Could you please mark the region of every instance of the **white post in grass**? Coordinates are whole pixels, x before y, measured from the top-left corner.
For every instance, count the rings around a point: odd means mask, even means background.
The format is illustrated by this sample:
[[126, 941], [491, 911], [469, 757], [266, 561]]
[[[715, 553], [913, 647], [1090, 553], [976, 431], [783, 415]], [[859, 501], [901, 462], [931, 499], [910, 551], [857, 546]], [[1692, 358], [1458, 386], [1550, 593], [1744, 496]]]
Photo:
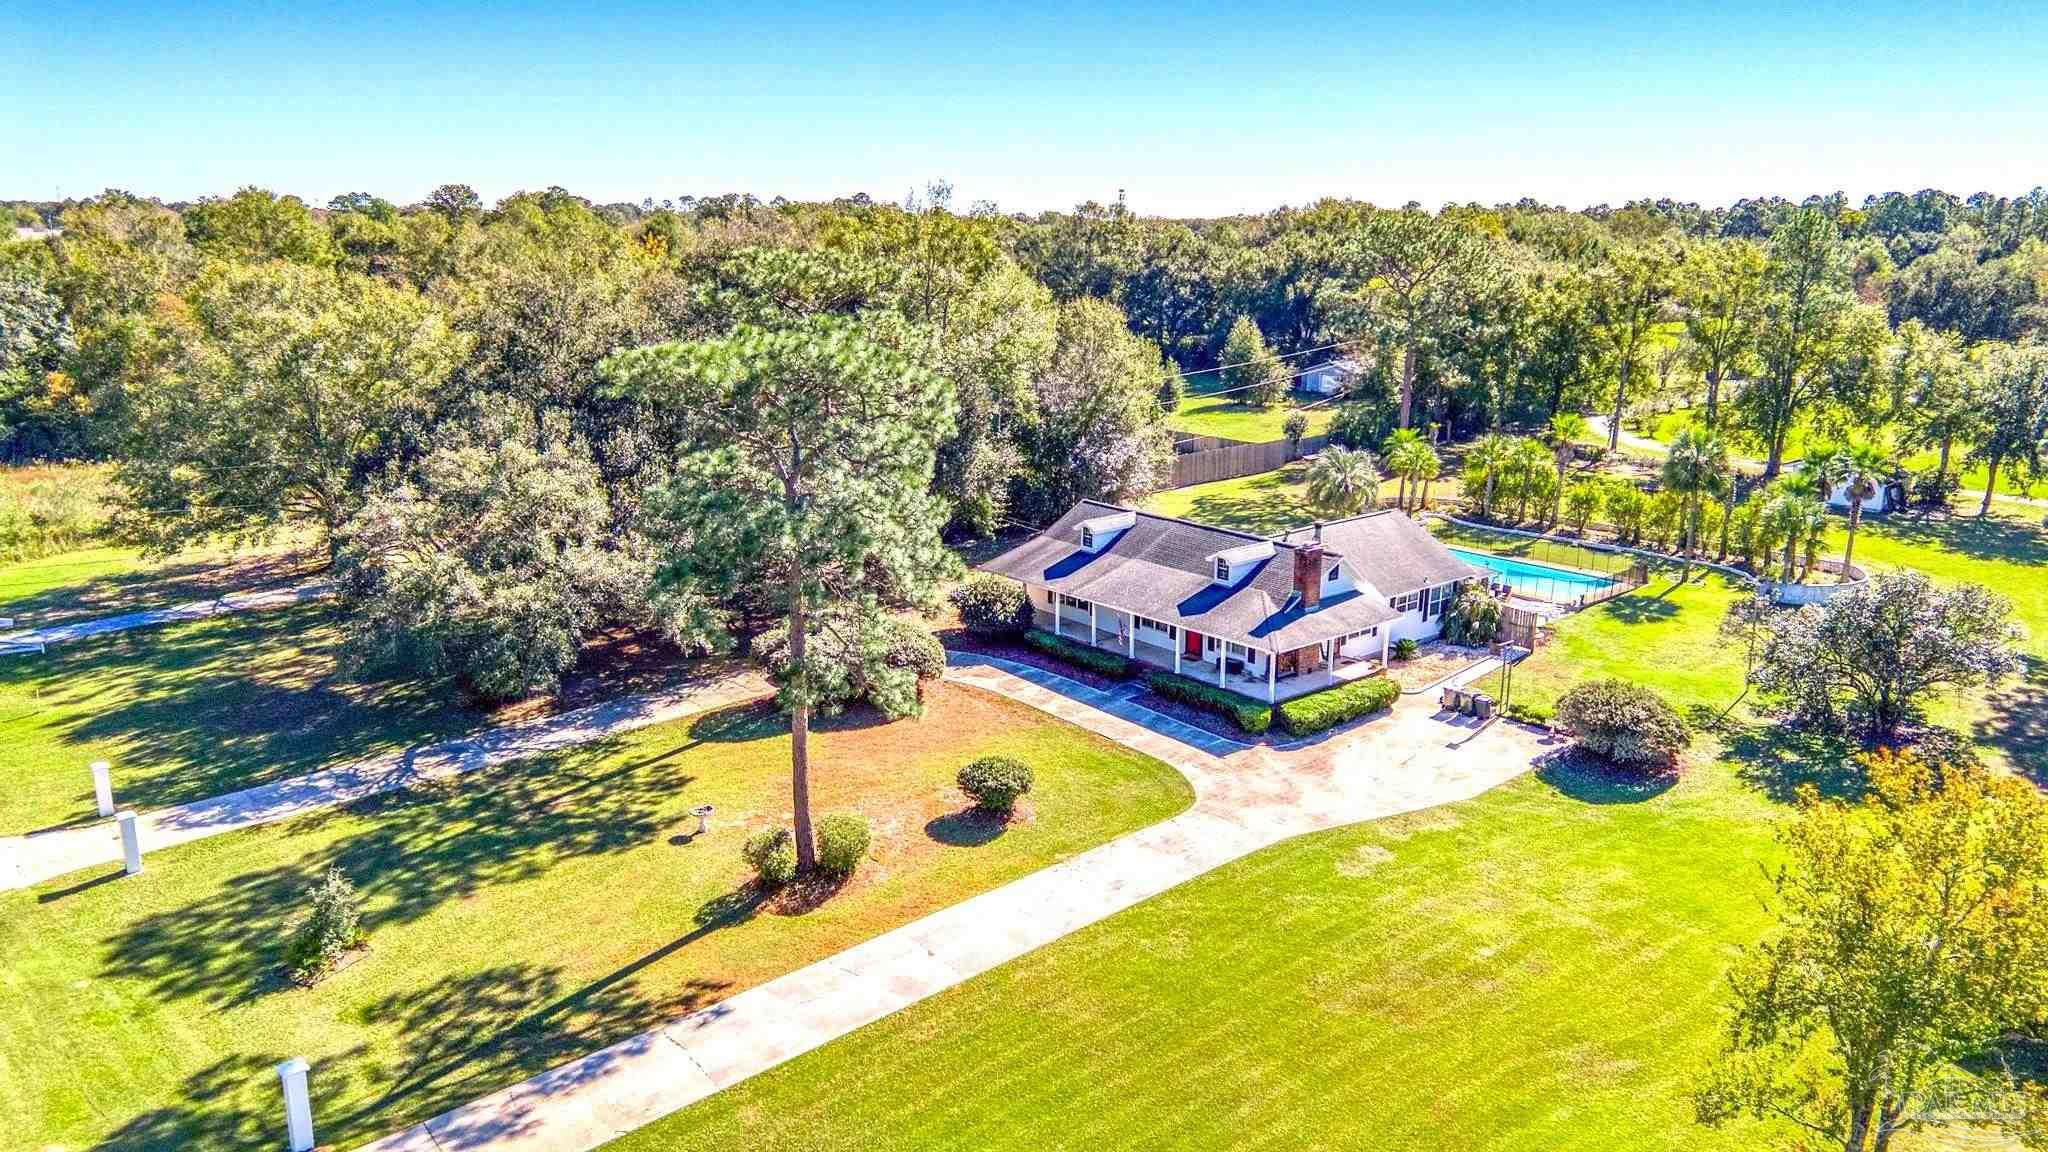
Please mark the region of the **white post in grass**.
[[310, 1152], [315, 1146], [307, 1078], [309, 1065], [303, 1057], [295, 1057], [276, 1065], [284, 1096], [289, 1152]]
[[139, 874], [143, 869], [142, 857], [136, 813], [130, 811], [122, 811], [115, 816], [123, 848], [124, 866], [125, 873], [129, 875]]
[[98, 815], [103, 818], [113, 816], [115, 812], [112, 795], [109, 762], [102, 760], [91, 762], [90, 769], [93, 781]]

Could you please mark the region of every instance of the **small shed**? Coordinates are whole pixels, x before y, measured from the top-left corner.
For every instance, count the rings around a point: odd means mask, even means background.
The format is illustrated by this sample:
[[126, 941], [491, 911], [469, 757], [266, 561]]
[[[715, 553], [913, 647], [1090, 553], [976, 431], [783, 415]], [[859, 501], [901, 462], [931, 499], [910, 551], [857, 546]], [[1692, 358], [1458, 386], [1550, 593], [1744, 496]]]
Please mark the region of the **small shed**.
[[[1874, 493], [1863, 500], [1863, 513], [1868, 514], [1882, 514], [1905, 508], [1908, 502], [1906, 487], [1902, 480], [1894, 478], [1881, 482]], [[1827, 498], [1829, 508], [1846, 512], [1851, 502], [1849, 485], [1845, 480], [1832, 485]]]
[[1365, 362], [1353, 357], [1340, 357], [1305, 370], [1298, 381], [1301, 391], [1325, 396], [1338, 394], [1348, 390], [1366, 370]]

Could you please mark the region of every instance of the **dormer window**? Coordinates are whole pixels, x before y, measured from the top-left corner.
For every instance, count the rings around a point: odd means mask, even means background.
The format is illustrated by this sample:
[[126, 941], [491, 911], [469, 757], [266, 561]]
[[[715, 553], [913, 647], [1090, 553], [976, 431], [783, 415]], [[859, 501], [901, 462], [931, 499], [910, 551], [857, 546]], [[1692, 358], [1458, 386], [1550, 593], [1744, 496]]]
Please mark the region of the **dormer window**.
[[1341, 572], [1341, 564], [1332, 564], [1329, 568], [1326, 575], [1326, 582], [1334, 582], [1339, 580]]
[[1230, 579], [1230, 563], [1226, 560], [1220, 558], [1215, 561], [1215, 579], [1220, 582], [1228, 583]]
[[1093, 529], [1087, 526], [1083, 526], [1080, 530], [1080, 534], [1081, 546], [1086, 549], [1093, 550], [1095, 547], [1095, 541]]

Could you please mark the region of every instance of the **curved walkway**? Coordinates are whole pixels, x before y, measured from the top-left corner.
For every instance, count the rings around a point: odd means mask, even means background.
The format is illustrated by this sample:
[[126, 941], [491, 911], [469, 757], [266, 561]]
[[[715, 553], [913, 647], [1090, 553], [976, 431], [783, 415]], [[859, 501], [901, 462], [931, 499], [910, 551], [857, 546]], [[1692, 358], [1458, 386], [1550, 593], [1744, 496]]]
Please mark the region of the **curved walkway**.
[[[423, 781], [444, 778], [607, 737], [766, 695], [771, 687], [757, 672], [724, 669], [677, 689], [632, 696], [534, 720], [492, 728], [477, 734], [373, 757], [191, 803], [149, 811], [138, 815], [138, 836], [145, 855], [178, 844], [282, 820]], [[0, 891], [31, 886], [84, 868], [121, 861], [122, 848], [114, 821], [108, 821], [25, 836], [0, 837]]]
[[280, 588], [229, 594], [216, 598], [188, 602], [165, 608], [119, 614], [46, 627], [0, 633], [0, 654], [37, 650], [48, 645], [110, 633], [200, 619], [250, 610], [283, 607], [329, 596], [334, 590], [331, 584], [321, 581]]
[[1244, 747], [1054, 674], [994, 657], [949, 652], [948, 678], [1015, 699], [1159, 759], [1185, 774], [1197, 796], [1190, 810], [938, 912], [836, 955], [369, 1145], [366, 1152], [583, 1152], [1253, 851], [1305, 833], [1470, 798], [1521, 774], [1548, 752], [1539, 733], [1502, 722], [1479, 728], [1439, 719], [1429, 703], [1404, 696], [1391, 713], [1302, 748]]

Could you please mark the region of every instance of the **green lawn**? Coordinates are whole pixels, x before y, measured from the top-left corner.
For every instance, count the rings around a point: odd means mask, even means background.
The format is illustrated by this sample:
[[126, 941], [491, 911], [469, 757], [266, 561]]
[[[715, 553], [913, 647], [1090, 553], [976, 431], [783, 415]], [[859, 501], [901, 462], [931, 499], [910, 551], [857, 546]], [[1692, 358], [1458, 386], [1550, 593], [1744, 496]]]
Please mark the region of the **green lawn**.
[[[1295, 404], [1291, 398], [1264, 410], [1237, 403], [1238, 396], [1208, 396], [1190, 393], [1168, 419], [1169, 428], [1180, 434], [1215, 436], [1250, 442], [1266, 442], [1285, 438], [1283, 423]], [[1336, 417], [1335, 405], [1305, 409], [1309, 422], [1308, 436], [1322, 433]]]
[[1764, 1133], [1748, 1124], [1717, 1133], [1694, 1124], [1685, 1091], [1717, 1041], [1721, 978], [1736, 945], [1759, 936], [1773, 805], [1721, 767], [1699, 770], [1663, 794], [1630, 793], [1565, 769], [1525, 778], [1468, 803], [1287, 842], [1215, 872], [718, 1095], [609, 1146], [615, 1152], [746, 1147], [823, 1149], [1018, 1148], [1751, 1149]]
[[1306, 505], [1305, 464], [1297, 462], [1277, 470], [1154, 493], [1142, 503], [1147, 510], [1232, 529], [1270, 535], [1310, 522], [1315, 518]]
[[318, 562], [296, 538], [263, 548], [237, 549], [221, 546], [198, 549], [160, 560], [145, 559], [137, 548], [114, 545], [99, 545], [71, 550], [38, 559], [0, 564], [0, 615], [12, 617], [20, 627], [57, 623], [69, 619], [157, 608], [237, 590], [305, 579], [316, 573]]
[[[943, 683], [932, 689], [925, 718], [884, 725], [859, 714], [826, 723], [813, 749], [815, 802], [821, 812], [860, 807], [875, 824], [874, 854], [851, 884], [823, 899], [762, 902], [751, 893], [737, 849], [749, 831], [787, 818], [787, 727], [764, 707], [734, 709], [644, 730], [621, 739], [296, 821], [214, 838], [154, 855], [139, 878], [82, 874], [0, 900], [0, 1149], [272, 1148], [280, 1135], [274, 1062], [298, 1054], [312, 1061], [320, 1140], [349, 1148], [659, 1023], [1182, 809], [1192, 792], [1173, 770], [1016, 703]], [[364, 890], [371, 947], [355, 962], [309, 990], [280, 979], [282, 932], [305, 886], [329, 864], [339, 864]], [[951, 781], [961, 762], [995, 752], [1026, 759], [1038, 772], [1027, 819], [1004, 828], [970, 816]], [[705, 802], [717, 807], [713, 831], [699, 839], [687, 810]]]
[[0, 835], [14, 834], [94, 816], [88, 763], [98, 758], [113, 762], [117, 802], [141, 810], [194, 800], [473, 727], [482, 717], [454, 702], [446, 690], [404, 682], [359, 682], [337, 674], [341, 635], [326, 604], [311, 603], [116, 634], [53, 646], [44, 653], [0, 656], [0, 810]]

